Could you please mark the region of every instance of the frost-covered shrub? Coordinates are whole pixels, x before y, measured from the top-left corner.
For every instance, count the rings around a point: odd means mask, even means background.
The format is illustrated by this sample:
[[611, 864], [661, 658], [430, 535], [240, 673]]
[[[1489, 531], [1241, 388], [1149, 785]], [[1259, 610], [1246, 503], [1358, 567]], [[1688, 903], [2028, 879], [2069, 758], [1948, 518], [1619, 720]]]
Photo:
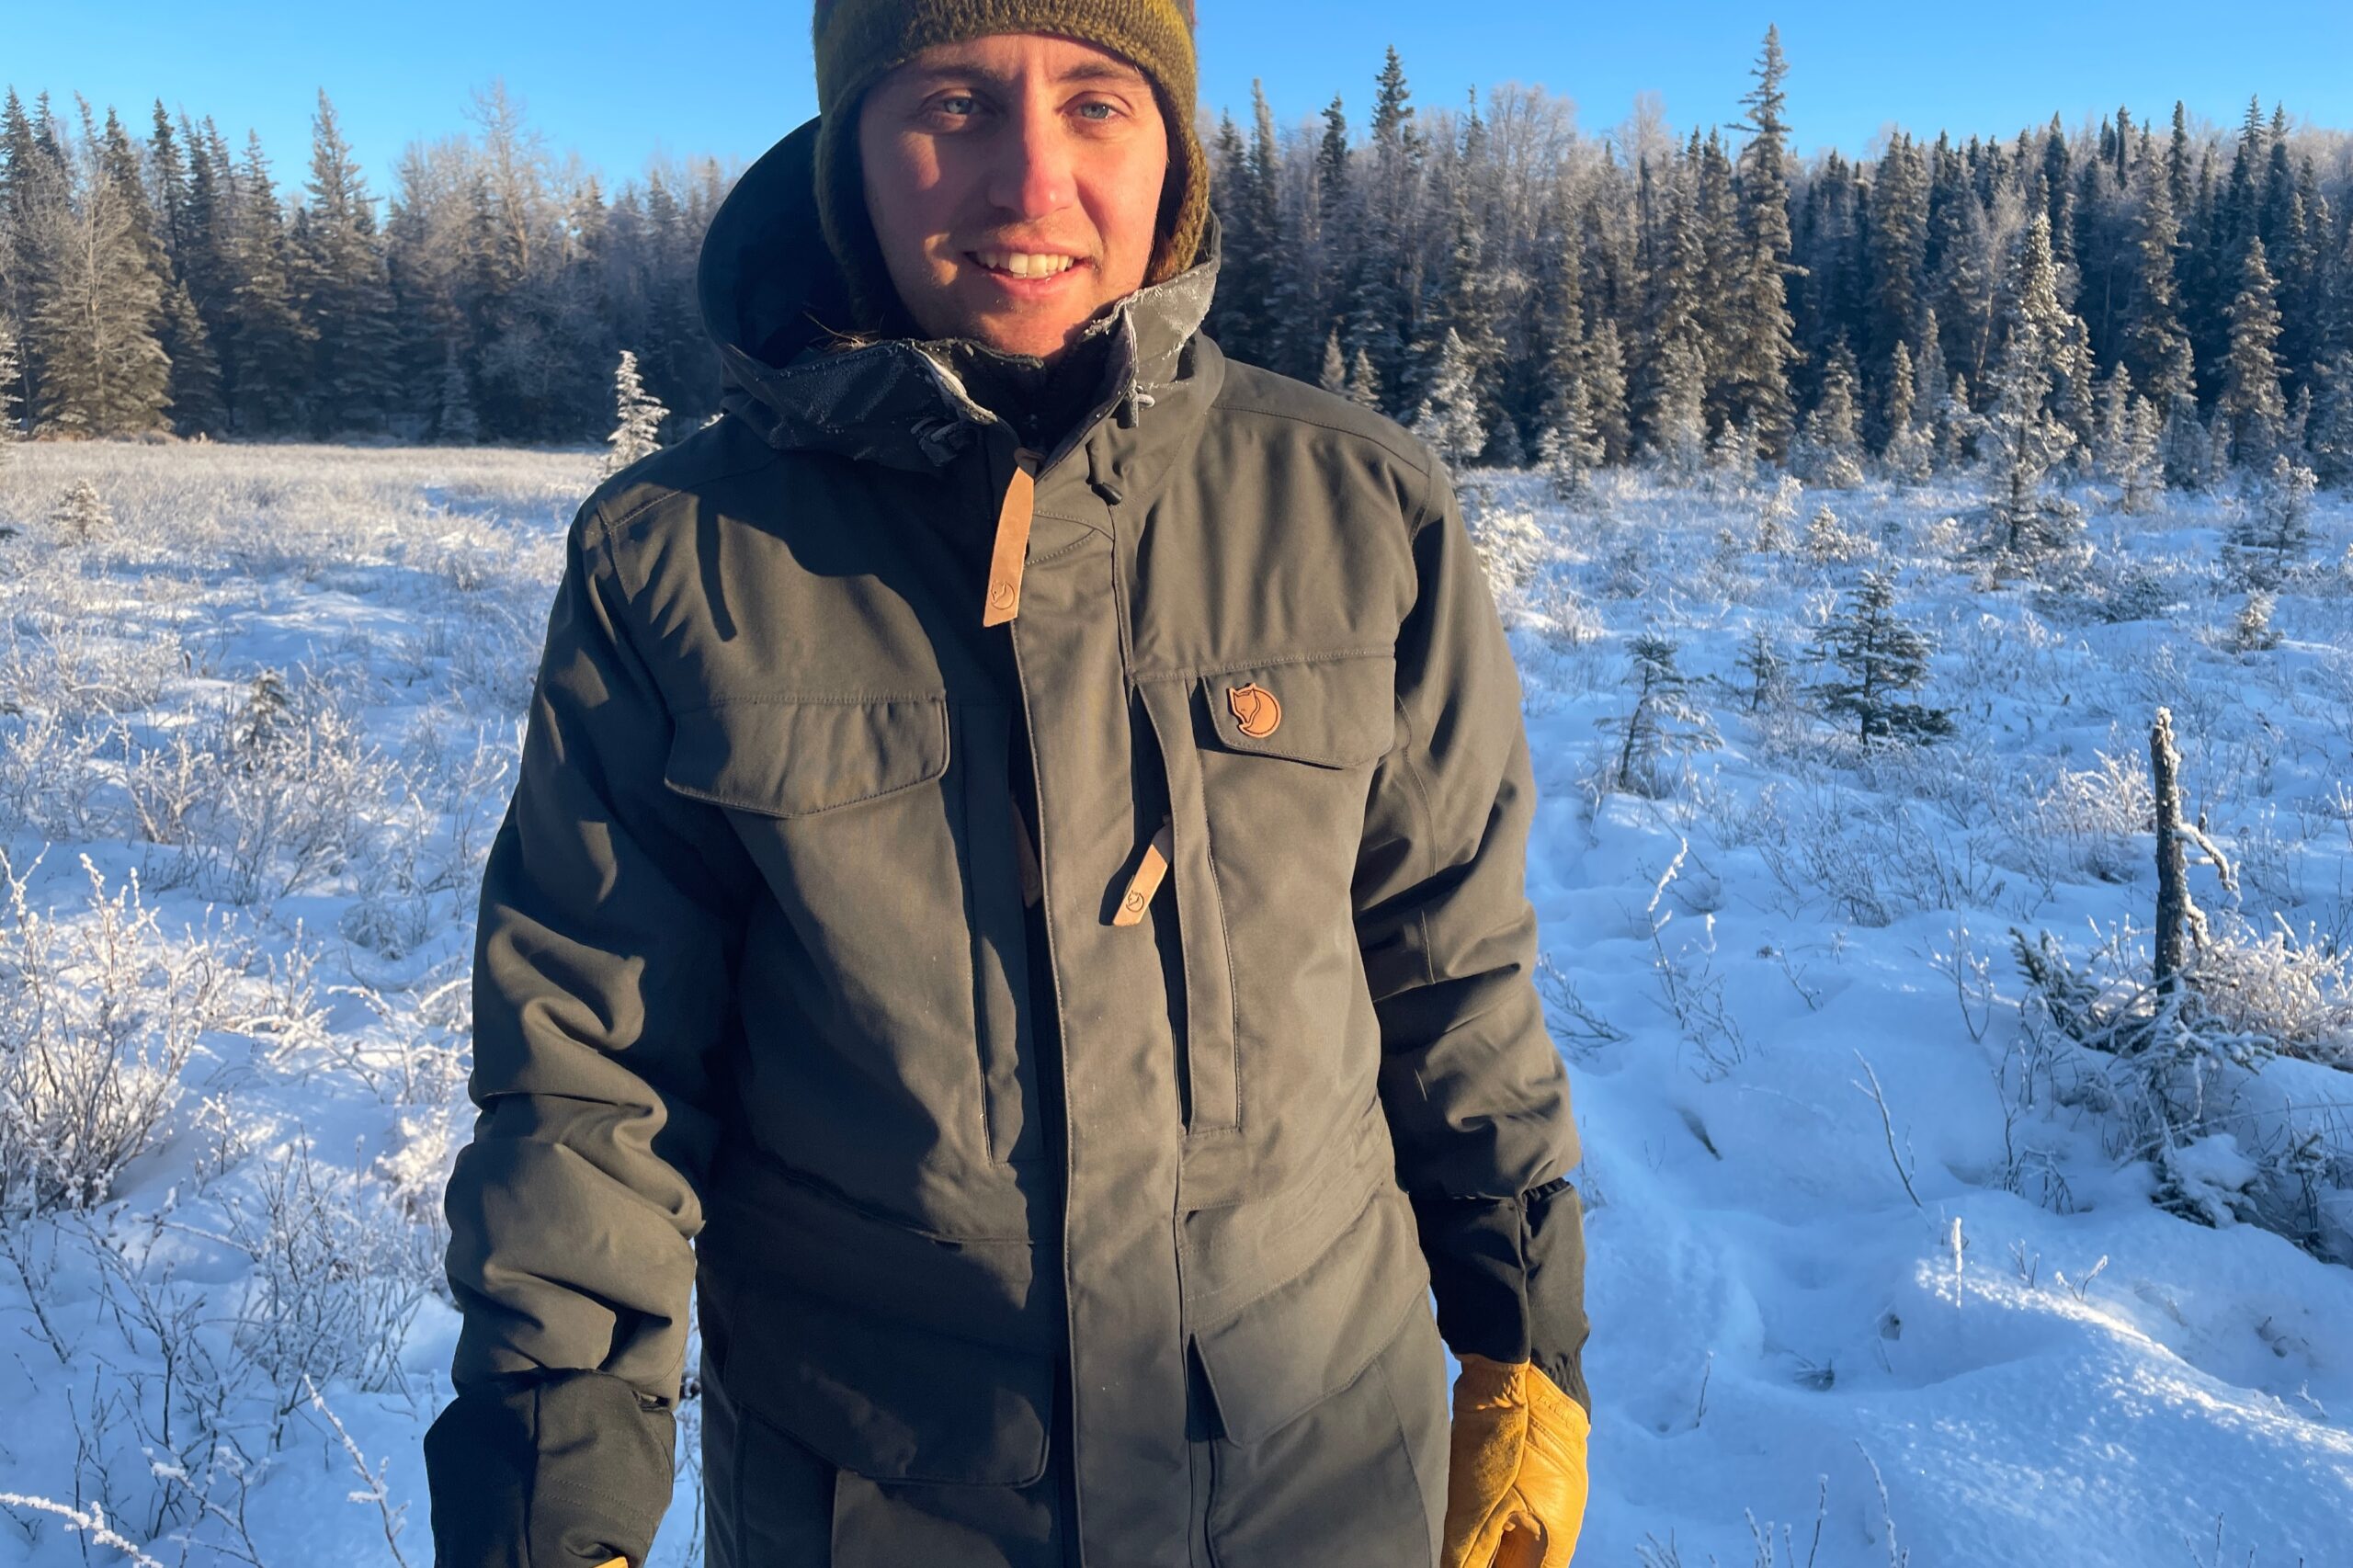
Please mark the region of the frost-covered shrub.
[[192, 727], [134, 755], [125, 776], [140, 835], [149, 843], [178, 846], [182, 853], [165, 872], [172, 882], [191, 884], [210, 896], [241, 903], [286, 895], [338, 871], [388, 813], [391, 767], [366, 738], [360, 716], [333, 686], [312, 677], [290, 686], [274, 671], [264, 671]]
[[2155, 1199], [2169, 1210], [2211, 1225], [2245, 1221], [2277, 1232], [2318, 1255], [2353, 1261], [2353, 1233], [2323, 1218], [2322, 1192], [2353, 1192], [2353, 1153], [2299, 1119], [2292, 1103], [2264, 1095], [2267, 1063], [2286, 1056], [2353, 1070], [2353, 956], [2276, 923], [2268, 932], [2224, 913], [2195, 920], [2195, 950], [2172, 983], [2161, 986], [2150, 981], [2148, 934], [2125, 922], [2079, 964], [2048, 932], [2032, 940], [2013, 929], [2014, 956], [2028, 987], [2022, 1012], [2028, 1028], [2085, 1052], [2090, 1066], [2078, 1088], [2115, 1119], [2120, 1153], [2150, 1160], [2156, 1176]]
[[109, 1196], [121, 1171], [153, 1142], [181, 1095], [180, 1074], [204, 1032], [223, 1024], [229, 971], [202, 939], [166, 940], [134, 880], [108, 893], [104, 877], [84, 858], [90, 884], [85, 909], [67, 922], [31, 907], [25, 878], [0, 853], [0, 1213], [88, 1208]]
[[1579, 592], [1573, 577], [1558, 572], [1542, 574], [1529, 589], [1526, 605], [1546, 642], [1566, 648], [1583, 647], [1599, 641], [1608, 633], [1606, 620]]
[[304, 1140], [263, 1160], [252, 1186], [230, 1210], [228, 1239], [252, 1262], [235, 1335], [238, 1346], [278, 1391], [300, 1391], [306, 1377], [322, 1383], [347, 1377], [364, 1390], [395, 1384], [408, 1324], [438, 1279], [440, 1260], [432, 1230], [409, 1222], [398, 1197], [379, 1181], [315, 1160]]

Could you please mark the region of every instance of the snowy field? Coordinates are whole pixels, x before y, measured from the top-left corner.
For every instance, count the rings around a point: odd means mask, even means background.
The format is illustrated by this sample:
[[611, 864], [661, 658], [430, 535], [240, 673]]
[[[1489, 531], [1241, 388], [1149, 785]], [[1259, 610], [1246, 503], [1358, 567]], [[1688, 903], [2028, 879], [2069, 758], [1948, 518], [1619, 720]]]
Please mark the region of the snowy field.
[[[2353, 1563], [2353, 1004], [2337, 955], [2353, 926], [2353, 504], [2322, 496], [2308, 549], [2260, 627], [2223, 552], [2235, 497], [2174, 498], [2136, 517], [2088, 487], [2090, 561], [2041, 583], [1998, 579], [1970, 553], [1977, 494], [1961, 486], [1804, 492], [1610, 472], [1573, 506], [1518, 473], [1470, 475], [1466, 490], [1518, 652], [1541, 801], [1529, 883], [1544, 927], [1546, 996], [1584, 1128], [1597, 1426], [1583, 1564], [1847, 1568], [2042, 1563], [2085, 1568], [2321, 1568]], [[77, 1511], [164, 1563], [429, 1563], [420, 1435], [443, 1400], [456, 1319], [439, 1294], [440, 1184], [466, 1130], [467, 972], [478, 866], [504, 805], [563, 534], [597, 460], [582, 453], [52, 444], [0, 461], [0, 1565], [125, 1562], [28, 1497]], [[2029, 994], [2011, 934], [2041, 938], [2111, 1006], [2145, 968], [2155, 888], [2147, 735], [2157, 707], [2173, 710], [2188, 814], [2224, 862], [2191, 872], [2233, 1028], [2165, 1062], [2087, 1048]], [[1836, 675], [1818, 630], [1848, 610], [1865, 571], [1894, 574], [1897, 611], [1935, 650], [1918, 700], [1950, 711], [1952, 738], [1925, 747], [1861, 748], [1815, 693]], [[656, 1568], [699, 1562], [692, 1402]], [[84, 528], [52, 520], [62, 494], [87, 478], [108, 513]], [[1629, 747], [1640, 639], [1660, 680]]]

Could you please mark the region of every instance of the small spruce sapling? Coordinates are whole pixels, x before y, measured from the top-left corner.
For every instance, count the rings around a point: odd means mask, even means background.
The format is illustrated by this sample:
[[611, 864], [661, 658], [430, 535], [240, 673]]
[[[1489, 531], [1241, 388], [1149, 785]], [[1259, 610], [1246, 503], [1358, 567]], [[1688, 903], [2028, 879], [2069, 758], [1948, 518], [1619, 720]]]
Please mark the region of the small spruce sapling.
[[2283, 639], [2270, 622], [2275, 605], [2274, 595], [2261, 589], [2251, 590], [2235, 621], [2228, 644], [2231, 651], [2242, 654], [2276, 649]]
[[1904, 694], [1916, 692], [1927, 682], [1931, 648], [1926, 638], [1899, 617], [1893, 576], [1867, 571], [1845, 609], [1826, 623], [1818, 634], [1842, 676], [1814, 687], [1827, 710], [1852, 722], [1858, 736], [1866, 745], [1891, 743], [1921, 744], [1949, 737], [1956, 732], [1950, 710], [1903, 699]]
[[51, 521], [60, 535], [77, 543], [86, 543], [110, 529], [114, 521], [112, 514], [92, 482], [85, 478], [77, 481], [61, 498], [51, 515]]
[[1781, 706], [1791, 694], [1792, 674], [1787, 658], [1767, 628], [1760, 626], [1752, 628], [1745, 640], [1735, 665], [1745, 677], [1745, 699], [1747, 711], [1754, 712]]
[[2153, 512], [2165, 491], [2165, 467], [2163, 460], [2163, 426], [2154, 405], [2145, 397], [2135, 396], [2116, 473], [2120, 488], [2120, 506], [2126, 513], [2137, 516]]
[[1802, 497], [1803, 486], [1794, 475], [1783, 474], [1779, 480], [1773, 493], [1762, 501], [1757, 511], [1754, 550], [1758, 553], [1787, 553], [1795, 543], [1791, 528]]
[[1677, 643], [1652, 632], [1636, 636], [1628, 646], [1633, 662], [1635, 701], [1631, 712], [1621, 719], [1604, 719], [1598, 722], [1618, 738], [1618, 753], [1611, 777], [1611, 788], [1631, 794], [1655, 799], [1666, 791], [1657, 766], [1666, 754], [1682, 755], [1720, 745], [1722, 741], [1710, 716], [1692, 700], [1689, 677], [1677, 667]]
[[1809, 560], [1819, 565], [1850, 562], [1870, 550], [1870, 540], [1848, 530], [1831, 506], [1825, 503], [1820, 506], [1809, 520], [1803, 538], [1803, 550]]
[[2245, 487], [2247, 508], [2228, 532], [2226, 556], [2251, 585], [2272, 588], [2285, 580], [2307, 553], [2312, 540], [2311, 516], [2316, 480], [2313, 471], [2294, 463], [2283, 453], [2274, 455], [2268, 473], [2249, 480]]

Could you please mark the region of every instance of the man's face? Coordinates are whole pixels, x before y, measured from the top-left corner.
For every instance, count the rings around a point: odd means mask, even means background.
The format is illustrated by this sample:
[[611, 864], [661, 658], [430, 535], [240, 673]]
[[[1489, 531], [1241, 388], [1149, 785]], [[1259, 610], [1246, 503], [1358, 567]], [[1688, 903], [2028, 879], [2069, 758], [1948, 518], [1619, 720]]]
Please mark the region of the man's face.
[[868, 210], [893, 284], [909, 312], [928, 335], [973, 337], [1001, 350], [1052, 358], [1102, 306], [1141, 287], [1154, 250], [1157, 210], [1168, 162], [1168, 135], [1149, 80], [1125, 58], [1079, 40], [1042, 33], [993, 35], [926, 50], [877, 83], [864, 97], [857, 127]]

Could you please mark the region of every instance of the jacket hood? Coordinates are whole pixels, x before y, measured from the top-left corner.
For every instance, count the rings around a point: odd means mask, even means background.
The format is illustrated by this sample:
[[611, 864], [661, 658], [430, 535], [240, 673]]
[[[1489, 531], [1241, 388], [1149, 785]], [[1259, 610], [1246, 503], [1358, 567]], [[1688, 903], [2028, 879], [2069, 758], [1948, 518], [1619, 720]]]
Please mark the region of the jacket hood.
[[[851, 349], [827, 349], [827, 339], [851, 329], [854, 318], [847, 281], [822, 235], [813, 179], [819, 120], [813, 117], [774, 144], [745, 172], [713, 215], [699, 256], [697, 289], [704, 325], [722, 358], [722, 408], [745, 418], [776, 449], [820, 450], [921, 472], [942, 466], [973, 439], [979, 426], [1002, 422], [971, 391], [978, 382], [1017, 383], [1043, 373], [1043, 361], [965, 338], [885, 337]], [[1196, 264], [1176, 277], [1122, 296], [1086, 326], [1085, 337], [1108, 335], [1095, 409], [1115, 406], [1127, 426], [1179, 374], [1183, 350], [1207, 315], [1220, 260], [1220, 228], [1211, 217]]]

